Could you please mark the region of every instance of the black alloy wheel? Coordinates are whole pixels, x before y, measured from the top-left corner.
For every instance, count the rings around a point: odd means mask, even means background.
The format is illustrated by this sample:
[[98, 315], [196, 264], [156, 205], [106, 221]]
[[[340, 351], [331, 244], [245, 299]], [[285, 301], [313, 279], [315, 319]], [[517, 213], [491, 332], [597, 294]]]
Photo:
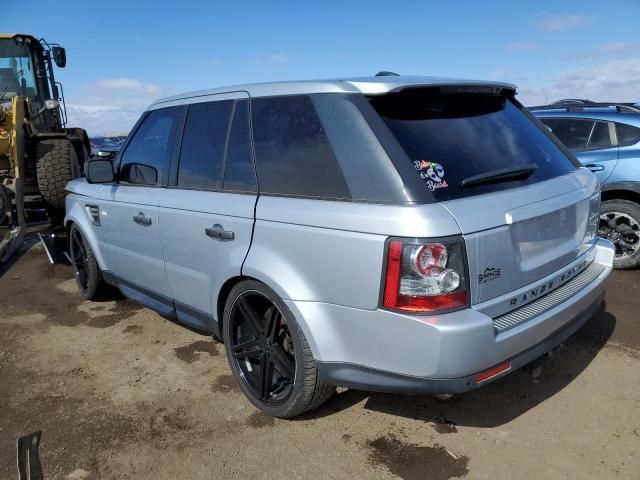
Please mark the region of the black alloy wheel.
[[602, 202], [600, 216], [598, 231], [598, 236], [609, 240], [614, 244], [615, 248], [614, 268], [632, 268], [636, 266], [640, 263], [640, 206], [634, 202], [616, 199]]
[[82, 293], [86, 292], [89, 286], [88, 259], [87, 253], [82, 235], [78, 228], [72, 228], [70, 232], [70, 240], [69, 244], [70, 250], [70, 256], [73, 263], [74, 273], [78, 287]]
[[296, 367], [294, 346], [288, 324], [279, 310], [263, 293], [255, 291], [246, 291], [237, 298], [231, 310], [230, 319], [231, 325], [230, 348], [242, 380], [256, 398], [268, 405], [282, 405], [289, 397], [293, 389]]
[[235, 285], [227, 295], [222, 321], [222, 327], [226, 353], [231, 369], [243, 392], [258, 409], [271, 416], [282, 418], [291, 418], [318, 407], [335, 392], [335, 387], [322, 383], [314, 356], [303, 332], [288, 306], [271, 288], [253, 279], [246, 279]]
[[114, 289], [104, 282], [98, 262], [92, 249], [80, 229], [76, 224], [72, 224], [68, 232], [69, 244], [69, 253], [73, 266], [74, 274], [76, 282], [81, 294], [85, 299], [90, 300], [106, 299], [112, 296]]

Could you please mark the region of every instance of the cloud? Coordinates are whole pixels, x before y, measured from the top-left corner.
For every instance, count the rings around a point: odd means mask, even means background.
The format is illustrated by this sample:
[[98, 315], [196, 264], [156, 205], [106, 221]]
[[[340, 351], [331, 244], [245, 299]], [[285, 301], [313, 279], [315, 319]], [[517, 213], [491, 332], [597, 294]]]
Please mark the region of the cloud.
[[101, 135], [107, 132], [128, 132], [148, 105], [158, 98], [173, 93], [169, 89], [153, 84], [147, 84], [135, 79], [121, 77], [117, 78], [99, 79], [83, 88], [76, 94], [67, 96], [67, 112], [69, 119], [68, 125], [85, 128], [92, 135]]
[[636, 42], [616, 42], [612, 43], [604, 44], [596, 48], [588, 50], [557, 54], [556, 58], [560, 60], [585, 60], [610, 57], [611, 58], [626, 56], [631, 52], [638, 50], [640, 47], [640, 43]]
[[269, 63], [276, 64], [283, 64], [287, 63], [289, 59], [287, 55], [282, 53], [273, 53], [269, 55], [267, 59]]
[[250, 62], [256, 66], [272, 65], [276, 66], [283, 65], [289, 62], [289, 58], [286, 54], [277, 52], [255, 58]]
[[538, 46], [536, 43], [532, 42], [517, 41], [512, 43], [507, 46], [507, 50], [515, 52], [520, 51], [529, 51], [534, 50], [538, 48]]
[[537, 23], [540, 28], [549, 32], [557, 32], [566, 31], [581, 27], [585, 25], [590, 21], [588, 16], [581, 14], [573, 14], [557, 15], [543, 14], [539, 19]]
[[636, 45], [634, 44], [623, 42], [617, 42], [615, 43], [611, 43], [603, 45], [598, 49], [599, 52], [607, 54], [610, 53], [616, 53], [620, 52], [625, 51]]
[[503, 67], [498, 67], [488, 74], [488, 79], [493, 80], [501, 81], [505, 78], [509, 76], [510, 74], [509, 70]]
[[622, 59], [615, 59], [599, 65], [565, 72], [549, 85], [540, 87], [523, 87], [519, 95], [522, 102], [526, 105], [542, 104], [564, 98], [585, 98], [596, 101], [603, 101], [636, 102], [640, 100], [640, 57]]
[[156, 94], [162, 91], [161, 87], [153, 84], [145, 84], [137, 80], [128, 78], [120, 77], [122, 78], [100, 79], [96, 82], [96, 87], [108, 90], [119, 90], [141, 92], [152, 94]]

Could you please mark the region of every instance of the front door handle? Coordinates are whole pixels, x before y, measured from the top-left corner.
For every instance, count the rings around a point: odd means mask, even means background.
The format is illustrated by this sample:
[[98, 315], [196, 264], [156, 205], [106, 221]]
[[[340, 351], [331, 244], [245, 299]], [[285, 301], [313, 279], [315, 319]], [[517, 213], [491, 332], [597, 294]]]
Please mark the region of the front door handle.
[[224, 230], [223, 226], [219, 224], [216, 224], [211, 227], [205, 228], [205, 234], [210, 237], [221, 240], [226, 241], [234, 240], [235, 236], [234, 231]]
[[605, 169], [605, 167], [601, 165], [597, 164], [588, 164], [584, 166], [589, 169], [592, 172], [597, 172], [604, 171]]
[[133, 217], [134, 222], [135, 222], [141, 225], [148, 226], [152, 224], [152, 218], [150, 217], [145, 216], [144, 212], [139, 212], [139, 214], [134, 216]]

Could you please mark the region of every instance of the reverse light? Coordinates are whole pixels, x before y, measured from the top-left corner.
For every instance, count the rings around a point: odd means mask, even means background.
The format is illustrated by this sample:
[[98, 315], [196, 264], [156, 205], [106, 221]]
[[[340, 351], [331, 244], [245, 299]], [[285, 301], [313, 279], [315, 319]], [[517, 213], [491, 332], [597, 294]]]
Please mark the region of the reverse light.
[[390, 309], [419, 313], [436, 312], [460, 308], [468, 305], [468, 291], [466, 283], [466, 266], [462, 239], [458, 237], [434, 242], [429, 242], [416, 239], [391, 239], [387, 244], [387, 262], [384, 283], [383, 306]]

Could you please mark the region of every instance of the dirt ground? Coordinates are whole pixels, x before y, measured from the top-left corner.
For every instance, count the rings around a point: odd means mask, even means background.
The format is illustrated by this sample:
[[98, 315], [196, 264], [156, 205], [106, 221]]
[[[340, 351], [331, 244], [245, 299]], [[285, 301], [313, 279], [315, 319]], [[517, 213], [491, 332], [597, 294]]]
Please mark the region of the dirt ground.
[[42, 249], [37, 244], [0, 271], [0, 479], [17, 479], [15, 438], [41, 429], [40, 455], [46, 479], [136, 478], [141, 479], [329, 478], [477, 479], [640, 478], [640, 324], [637, 313], [640, 306], [640, 271], [616, 272], [609, 281], [606, 311], [596, 316], [554, 356], [537, 379], [521, 370], [484, 388], [443, 402], [433, 398], [377, 394], [344, 390], [317, 411], [292, 421], [276, 420], [258, 413], [239, 391], [227, 365], [223, 346], [129, 301], [83, 302], [78, 294], [70, 267], [49, 265]]

